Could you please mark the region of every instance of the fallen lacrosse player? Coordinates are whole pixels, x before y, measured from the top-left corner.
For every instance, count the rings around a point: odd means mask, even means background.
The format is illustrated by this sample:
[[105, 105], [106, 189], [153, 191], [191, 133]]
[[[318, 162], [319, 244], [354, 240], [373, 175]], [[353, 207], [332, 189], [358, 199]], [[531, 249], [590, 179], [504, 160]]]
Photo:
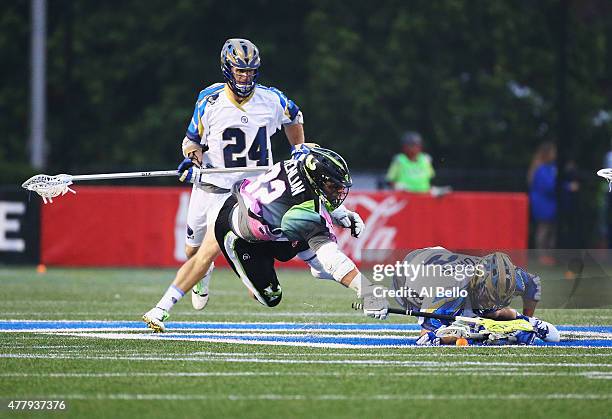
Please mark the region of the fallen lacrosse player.
[[[534, 317], [528, 317], [520, 314], [513, 320], [496, 320], [478, 317], [468, 317], [393, 308], [389, 308], [387, 313], [419, 317], [421, 319], [433, 319], [441, 324], [436, 330], [423, 329], [415, 344], [425, 346], [454, 345], [460, 345], [463, 339], [466, 345], [532, 345], [537, 337], [546, 342], [559, 342], [560, 338], [559, 332], [554, 325]], [[353, 309], [359, 310], [363, 308], [361, 302], [353, 303]]]
[[481, 318], [463, 318], [456, 320], [448, 326], [441, 326], [434, 331], [427, 331], [423, 328], [423, 333], [417, 341], [417, 345], [527, 345], [533, 345], [536, 338], [549, 342], [556, 342], [560, 341], [558, 329], [551, 324], [536, 318], [519, 315], [516, 320], [503, 321]]
[[[393, 295], [403, 309], [390, 309], [389, 312], [418, 316], [422, 334], [417, 341], [418, 345], [456, 344], [458, 339], [466, 343], [503, 345], [507, 344], [532, 345], [536, 337], [548, 342], [559, 342], [559, 332], [553, 325], [534, 317], [535, 308], [541, 297], [540, 278], [514, 265], [506, 253], [495, 252], [483, 257], [455, 253], [441, 247], [412, 250], [401, 263], [411, 268], [400, 274], [396, 273], [393, 278]], [[521, 297], [523, 301], [523, 314], [519, 313], [509, 306], [514, 297]]]

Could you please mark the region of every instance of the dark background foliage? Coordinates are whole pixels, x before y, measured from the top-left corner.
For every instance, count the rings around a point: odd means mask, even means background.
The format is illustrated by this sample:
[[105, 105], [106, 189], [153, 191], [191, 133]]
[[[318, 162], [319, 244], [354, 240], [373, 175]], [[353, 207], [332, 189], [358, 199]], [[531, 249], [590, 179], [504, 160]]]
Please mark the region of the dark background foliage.
[[[526, 0], [504, 1], [470, 0], [389, 0], [385, 1], [263, 0], [224, 2], [208, 0], [92, 1], [49, 0], [47, 57], [48, 171], [72, 173], [173, 168], [181, 157], [179, 147], [199, 90], [221, 79], [218, 56], [225, 38], [246, 37], [258, 45], [262, 59], [260, 83], [280, 88], [303, 109], [307, 138], [335, 148], [346, 157], [354, 171], [382, 171], [398, 150], [400, 134], [407, 129], [421, 131], [441, 177], [450, 183], [474, 172], [485, 189], [525, 189], [524, 174], [536, 146], [544, 140], [558, 141], [562, 160], [573, 159], [586, 174], [601, 167], [603, 156], [610, 147], [612, 124], [609, 117], [612, 80], [612, 4], [603, 0]], [[1, 2], [0, 11], [0, 183], [17, 183], [31, 172], [28, 155], [30, 3], [26, 0]], [[288, 147], [281, 133], [274, 139], [276, 158], [287, 156]], [[497, 172], [505, 179], [491, 182]], [[491, 173], [488, 184], [480, 173]]]

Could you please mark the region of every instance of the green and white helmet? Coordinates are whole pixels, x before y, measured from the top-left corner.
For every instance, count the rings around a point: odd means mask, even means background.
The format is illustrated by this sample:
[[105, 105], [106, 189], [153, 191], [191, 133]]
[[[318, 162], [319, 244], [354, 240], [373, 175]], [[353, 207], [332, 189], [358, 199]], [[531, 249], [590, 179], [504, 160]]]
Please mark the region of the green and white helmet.
[[320, 147], [313, 147], [302, 162], [302, 169], [310, 185], [316, 194], [322, 198], [328, 210], [332, 211], [340, 206], [347, 196], [352, 185], [352, 181], [347, 164], [343, 158], [337, 153], [331, 150]]

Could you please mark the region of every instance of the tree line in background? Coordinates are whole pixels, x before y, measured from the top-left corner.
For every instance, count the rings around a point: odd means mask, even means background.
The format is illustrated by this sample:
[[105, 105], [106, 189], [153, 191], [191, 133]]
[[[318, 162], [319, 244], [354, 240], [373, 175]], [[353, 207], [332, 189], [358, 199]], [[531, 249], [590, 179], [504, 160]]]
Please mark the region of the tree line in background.
[[[343, 1], [303, 0], [232, 2], [200, 0], [103, 1], [49, 0], [47, 54], [48, 172], [79, 172], [173, 167], [180, 158], [179, 147], [199, 90], [221, 79], [218, 56], [225, 38], [246, 37], [258, 45], [262, 59], [260, 83], [280, 88], [303, 109], [307, 138], [330, 146], [344, 154], [354, 170], [383, 169], [399, 149], [399, 137], [404, 130], [420, 130], [437, 169], [499, 168], [520, 170], [522, 176], [538, 143], [566, 136], [561, 151], [585, 168], [599, 168], [612, 136], [611, 105], [612, 77], [612, 4], [603, 0], [539, 0], [495, 1], [479, 0]], [[0, 7], [0, 173], [4, 183], [21, 180], [28, 168], [29, 67], [30, 1], [3, 2]], [[276, 156], [287, 156], [288, 148], [283, 138], [276, 138]], [[567, 22], [559, 20], [562, 7], [567, 10]], [[562, 79], [564, 96], [558, 95]]]

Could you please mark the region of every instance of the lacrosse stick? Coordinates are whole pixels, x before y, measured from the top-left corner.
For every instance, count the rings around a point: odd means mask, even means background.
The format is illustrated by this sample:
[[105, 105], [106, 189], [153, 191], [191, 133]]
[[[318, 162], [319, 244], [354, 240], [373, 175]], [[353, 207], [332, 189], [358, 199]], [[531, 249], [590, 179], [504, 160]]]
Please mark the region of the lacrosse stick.
[[597, 175], [602, 177], [606, 179], [609, 183], [609, 192], [612, 192], [612, 168], [608, 168], [604, 169], [601, 169], [597, 171]]
[[[76, 192], [69, 187], [76, 181], [115, 179], [137, 178], [144, 177], [163, 177], [178, 176], [177, 170], [167, 170], [165, 171], [156, 171], [134, 172], [100, 174], [82, 175], [77, 175], [61, 174], [52, 176], [44, 174], [35, 175], [24, 182], [21, 187], [36, 193], [42, 197], [44, 203], [53, 202], [53, 197], [62, 196], [69, 192], [76, 194]], [[262, 172], [268, 170], [269, 166], [263, 166], [259, 167], [219, 168], [200, 169], [200, 174], [246, 172]]]
[[[389, 308], [388, 313], [397, 314], [409, 316], [431, 318], [453, 322], [458, 321], [462, 322], [466, 324], [479, 325], [483, 327], [491, 333], [506, 334], [519, 330], [528, 331], [534, 331], [533, 326], [527, 321], [523, 319], [519, 319], [506, 321], [500, 321], [477, 317], [473, 317], [457, 316], [425, 312], [414, 310], [408, 310], [393, 308]], [[351, 305], [355, 310], [359, 310], [363, 308], [362, 303], [356, 302]]]

